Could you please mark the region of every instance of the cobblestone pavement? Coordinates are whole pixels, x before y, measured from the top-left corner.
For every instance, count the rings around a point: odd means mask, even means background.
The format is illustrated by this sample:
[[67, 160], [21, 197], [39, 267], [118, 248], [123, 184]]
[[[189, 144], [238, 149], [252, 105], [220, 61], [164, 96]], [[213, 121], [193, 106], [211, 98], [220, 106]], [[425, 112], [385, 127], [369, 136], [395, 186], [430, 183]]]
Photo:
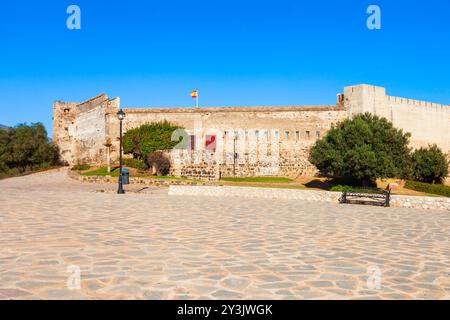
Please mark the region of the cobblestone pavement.
[[[115, 187], [84, 184], [70, 180], [63, 171], [48, 173], [0, 181], [0, 299], [216, 299], [436, 299], [450, 299], [450, 212], [337, 205], [311, 202], [246, 199], [167, 196], [167, 189], [146, 189], [144, 193], [130, 193], [120, 196], [112, 193]], [[80, 289], [76, 289], [78, 267], [81, 275]], [[104, 187], [107, 193], [94, 192]]]

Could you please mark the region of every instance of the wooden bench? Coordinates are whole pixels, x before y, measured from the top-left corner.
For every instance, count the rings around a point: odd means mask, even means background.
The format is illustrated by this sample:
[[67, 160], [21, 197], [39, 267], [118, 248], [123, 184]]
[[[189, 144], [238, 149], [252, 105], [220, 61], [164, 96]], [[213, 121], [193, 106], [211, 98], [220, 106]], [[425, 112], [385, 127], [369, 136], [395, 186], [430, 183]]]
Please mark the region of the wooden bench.
[[390, 206], [390, 190], [383, 191], [374, 193], [350, 192], [344, 191], [340, 199], [340, 203], [347, 204], [355, 204], [368, 205], [388, 207]]

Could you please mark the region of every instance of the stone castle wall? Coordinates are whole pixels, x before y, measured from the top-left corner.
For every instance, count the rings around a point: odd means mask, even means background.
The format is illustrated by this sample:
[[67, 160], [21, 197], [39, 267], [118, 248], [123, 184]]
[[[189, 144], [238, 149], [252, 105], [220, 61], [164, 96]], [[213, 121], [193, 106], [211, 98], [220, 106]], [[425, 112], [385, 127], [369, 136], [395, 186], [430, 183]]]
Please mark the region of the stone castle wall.
[[[266, 107], [214, 108], [186, 109], [182, 108], [172, 109], [123, 109], [127, 115], [124, 124], [125, 131], [146, 123], [165, 120], [182, 126], [189, 135], [196, 135], [195, 142], [196, 154], [190, 153], [189, 164], [184, 161], [180, 164], [174, 162], [174, 171], [181, 170], [177, 167], [185, 167], [189, 165], [218, 166], [221, 176], [230, 176], [235, 174], [239, 176], [277, 175], [292, 176], [315, 172], [315, 168], [311, 166], [307, 160], [309, 150], [318, 137], [322, 136], [330, 129], [332, 124], [341, 121], [347, 115], [341, 107], [333, 106], [319, 106], [315, 107], [297, 106], [290, 107]], [[216, 136], [216, 144], [214, 158], [207, 153], [205, 140], [207, 136]], [[233, 155], [236, 150], [237, 157], [234, 163]]]
[[359, 85], [345, 88], [344, 94], [346, 107], [348, 111], [349, 116], [359, 113], [369, 112], [386, 118], [392, 122], [395, 127], [402, 128], [404, 132], [408, 132], [412, 134], [411, 141], [411, 146], [415, 148], [425, 147], [431, 143], [436, 143], [446, 153], [450, 152], [450, 105], [446, 105], [398, 97], [388, 96], [385, 88], [366, 85]]
[[[386, 117], [403, 130], [412, 133], [411, 144], [415, 147], [425, 146], [430, 143], [437, 143], [445, 152], [450, 152], [450, 106], [441, 105], [408, 99], [387, 96], [385, 88], [363, 85], [344, 88], [344, 94], [339, 94], [336, 106], [241, 107], [187, 108], [153, 108], [143, 109], [125, 108], [124, 132], [146, 123], [165, 120], [177, 124], [186, 129], [186, 133], [195, 137], [195, 150], [173, 150], [170, 155], [173, 164], [171, 174], [191, 177], [200, 176], [207, 180], [212, 180], [218, 176], [286, 176], [311, 175], [317, 171], [307, 160], [311, 146], [330, 129], [332, 125], [357, 113], [368, 112]], [[53, 139], [59, 146], [63, 159], [71, 165], [82, 163], [101, 164], [106, 162], [106, 140], [111, 142], [112, 159], [116, 159], [119, 141], [119, 123], [116, 114], [120, 107], [120, 98], [110, 99], [103, 94], [82, 103], [54, 102], [54, 131]], [[206, 141], [211, 136], [216, 136], [214, 150], [207, 148]]]

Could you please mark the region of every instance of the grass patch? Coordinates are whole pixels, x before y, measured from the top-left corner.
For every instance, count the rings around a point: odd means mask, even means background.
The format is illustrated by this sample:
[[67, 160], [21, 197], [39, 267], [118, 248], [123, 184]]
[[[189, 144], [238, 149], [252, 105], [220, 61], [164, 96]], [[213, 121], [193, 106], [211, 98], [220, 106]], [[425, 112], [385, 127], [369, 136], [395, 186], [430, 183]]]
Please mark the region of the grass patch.
[[[119, 175], [119, 167], [112, 167], [111, 169], [111, 173], [108, 173], [106, 167], [102, 167], [87, 172], [81, 173], [81, 175], [88, 176], [103, 176], [101, 177], [107, 176], [118, 177]], [[148, 173], [130, 172], [130, 177], [136, 177], [150, 179], [171, 180], [185, 180], [189, 181], [193, 179], [191, 179], [182, 177], [170, 176], [157, 176], [149, 175]]]
[[437, 184], [434, 185], [415, 181], [412, 181], [408, 180], [405, 184], [405, 188], [408, 189], [421, 192], [424, 192], [428, 194], [447, 197], [450, 197], [450, 187], [445, 185]]
[[142, 160], [130, 158], [124, 158], [123, 161], [123, 165], [129, 167], [137, 169], [141, 171], [144, 171], [148, 169], [148, 167], [146, 163]]
[[231, 177], [227, 178], [223, 178], [220, 180], [224, 181], [231, 182], [239, 182], [258, 183], [289, 183], [293, 182], [293, 180], [288, 178], [280, 177], [244, 177], [240, 178]]
[[76, 171], [83, 171], [88, 170], [92, 167], [90, 165], [84, 164], [77, 164], [79, 165], [74, 165], [71, 170]]
[[379, 189], [375, 188], [367, 188], [357, 187], [345, 185], [338, 185], [333, 187], [328, 191], [339, 192], [345, 192], [356, 193], [375, 194], [381, 194], [383, 191]]
[[109, 176], [118, 177], [119, 175], [119, 168], [117, 167], [113, 167], [112, 166], [111, 171], [109, 174], [106, 167], [102, 167], [97, 169], [82, 173], [82, 175], [87, 176]]
[[171, 176], [150, 176], [149, 178], [153, 179], [168, 180], [193, 180], [188, 178], [183, 177]]

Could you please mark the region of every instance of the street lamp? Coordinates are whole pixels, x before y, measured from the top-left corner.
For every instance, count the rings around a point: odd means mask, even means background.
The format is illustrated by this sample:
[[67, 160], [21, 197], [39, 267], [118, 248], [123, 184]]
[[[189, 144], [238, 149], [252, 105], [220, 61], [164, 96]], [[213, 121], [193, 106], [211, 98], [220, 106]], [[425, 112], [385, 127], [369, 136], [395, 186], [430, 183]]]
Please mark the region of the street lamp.
[[120, 169], [119, 173], [118, 190], [117, 194], [125, 194], [125, 192], [123, 189], [123, 184], [122, 165], [122, 121], [124, 120], [125, 116], [125, 114], [121, 108], [117, 113], [117, 118], [119, 119], [120, 123], [120, 140], [119, 155]]
[[236, 177], [236, 168], [237, 158], [238, 156], [236, 152], [236, 143], [238, 138], [237, 133], [237, 132], [234, 133], [233, 146], [233, 176]]

